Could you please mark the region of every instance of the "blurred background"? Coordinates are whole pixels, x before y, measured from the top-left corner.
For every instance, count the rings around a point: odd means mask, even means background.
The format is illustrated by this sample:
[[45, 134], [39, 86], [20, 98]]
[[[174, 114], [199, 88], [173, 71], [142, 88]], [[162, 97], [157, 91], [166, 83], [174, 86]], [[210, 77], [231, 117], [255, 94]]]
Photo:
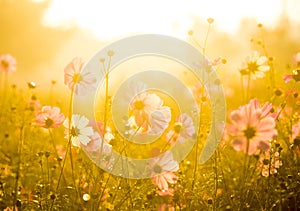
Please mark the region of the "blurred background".
[[[223, 82], [227, 84], [226, 77], [231, 79], [228, 83], [233, 83], [230, 75], [238, 80], [239, 76], [238, 70], [245, 57], [250, 54], [253, 49], [269, 54], [267, 56], [276, 58], [277, 74], [288, 72], [292, 55], [300, 50], [300, 0], [252, 0], [247, 1], [231, 0], [223, 1], [211, 0], [207, 1], [191, 0], [153, 0], [149, 1], [133, 0], [109, 0], [105, 1], [99, 0], [0, 0], [0, 54], [9, 53], [17, 59], [17, 71], [10, 76], [13, 83], [24, 84], [29, 81], [36, 81], [39, 89], [48, 90], [52, 80], [56, 81], [58, 87], [63, 85], [63, 68], [76, 56], [83, 57], [86, 62], [99, 50], [114, 41], [127, 36], [144, 33], [154, 33], [174, 36], [194, 44], [196, 39], [200, 44], [204, 42], [208, 27], [207, 18], [213, 18], [214, 22], [210, 30], [209, 35], [206, 54], [208, 58], [213, 59], [219, 57], [225, 58], [227, 62], [219, 73]], [[193, 38], [187, 34], [189, 30], [193, 30]], [[266, 51], [258, 44], [263, 41]], [[263, 28], [256, 27], [259, 23], [263, 24]]]

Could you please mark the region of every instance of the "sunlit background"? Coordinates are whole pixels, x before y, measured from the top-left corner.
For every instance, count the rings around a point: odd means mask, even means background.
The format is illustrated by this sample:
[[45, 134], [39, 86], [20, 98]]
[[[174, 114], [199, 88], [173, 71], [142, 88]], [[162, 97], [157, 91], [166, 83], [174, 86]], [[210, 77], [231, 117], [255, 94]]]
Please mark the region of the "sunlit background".
[[[228, 61], [224, 68], [227, 74], [232, 74], [239, 68], [239, 64], [248, 53], [256, 47], [249, 40], [259, 38], [261, 33], [257, 28], [257, 23], [262, 23], [266, 45], [269, 45], [269, 53], [280, 58], [283, 64], [289, 64], [291, 55], [300, 49], [299, 42], [300, 22], [300, 0], [252, 0], [247, 1], [231, 0], [225, 1], [209, 0], [205, 1], [193, 0], [153, 0], [149, 1], [141, 0], [109, 0], [105, 1], [91, 0], [0, 0], [1, 11], [0, 16], [0, 53], [9, 53], [16, 57], [18, 64], [18, 70], [11, 76], [13, 81], [24, 84], [28, 81], [38, 81], [41, 89], [48, 87], [52, 80], [56, 80], [60, 86], [63, 80], [63, 68], [73, 57], [79, 56], [87, 60], [93, 56], [98, 50], [114, 41], [126, 36], [144, 33], [153, 33], [171, 35], [195, 44], [188, 34], [188, 30], [193, 30], [195, 39], [202, 43], [204, 40], [208, 25], [206, 19], [211, 17], [215, 20], [210, 31], [207, 48], [207, 56], [212, 59], [220, 56], [225, 57]], [[283, 51], [288, 55], [282, 56]]]

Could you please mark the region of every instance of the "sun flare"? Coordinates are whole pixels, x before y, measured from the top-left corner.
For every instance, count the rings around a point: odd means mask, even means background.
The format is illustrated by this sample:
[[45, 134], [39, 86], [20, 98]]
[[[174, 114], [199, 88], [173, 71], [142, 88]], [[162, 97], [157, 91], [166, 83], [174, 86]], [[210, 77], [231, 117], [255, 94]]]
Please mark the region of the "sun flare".
[[219, 1], [215, 0], [202, 2], [195, 0], [181, 1], [177, 0], [175, 1], [169, 0], [161, 1], [157, 0], [147, 1], [132, 0], [126, 1], [114, 0], [108, 1], [80, 0], [76, 1], [68, 0], [53, 0], [44, 18], [44, 24], [52, 26], [68, 27], [75, 24], [94, 33], [98, 39], [109, 39], [115, 37], [138, 33], [154, 33], [170, 35], [181, 37], [186, 36], [186, 31], [192, 27], [196, 16], [205, 19], [213, 17], [218, 28], [230, 33], [234, 33], [239, 26], [240, 22], [243, 18], [253, 18], [259, 22], [270, 25], [274, 24], [283, 11], [282, 4], [292, 6], [279, 0], [269, 0], [261, 1], [257, 0], [247, 1], [238, 1], [234, 0], [226, 1]]

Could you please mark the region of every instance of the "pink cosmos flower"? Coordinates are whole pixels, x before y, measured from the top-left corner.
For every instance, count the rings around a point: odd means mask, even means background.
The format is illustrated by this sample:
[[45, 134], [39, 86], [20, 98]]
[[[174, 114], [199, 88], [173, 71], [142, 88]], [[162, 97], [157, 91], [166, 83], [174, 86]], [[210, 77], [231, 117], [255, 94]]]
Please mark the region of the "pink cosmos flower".
[[60, 158], [65, 158], [66, 155], [66, 151], [63, 145], [56, 145], [56, 149], [57, 153]]
[[195, 128], [193, 122], [193, 120], [188, 114], [184, 113], [177, 117], [176, 121], [174, 125], [174, 129], [169, 132], [166, 136], [168, 142], [172, 145], [176, 144], [177, 142], [181, 144], [182, 144], [186, 141], [185, 140], [192, 138], [195, 133]]
[[196, 101], [198, 104], [206, 102], [208, 97], [207, 98], [207, 94], [205, 88], [201, 83], [198, 83], [194, 85], [192, 89], [193, 96], [194, 96]]
[[159, 134], [167, 128], [171, 119], [171, 112], [169, 107], [163, 106], [163, 102], [161, 98], [155, 94], [151, 94], [143, 92], [143, 93], [138, 94], [130, 104], [130, 113], [134, 118], [134, 122], [139, 129], [143, 132], [147, 132], [153, 134]]
[[300, 82], [300, 70], [298, 69], [295, 70], [294, 71], [293, 69], [292, 74], [288, 74], [283, 76], [283, 79], [285, 83], [287, 83], [294, 79], [296, 82]]
[[267, 102], [261, 106], [258, 100], [257, 99], [253, 99], [252, 101], [251, 99], [249, 103], [254, 106], [255, 109], [261, 109], [261, 118], [267, 117], [268, 116], [272, 116], [270, 117], [276, 118], [277, 114], [275, 113], [270, 112], [272, 111], [273, 107], [272, 103]]
[[162, 204], [158, 207], [158, 211], [175, 211], [175, 210], [174, 206], [173, 206], [169, 204]]
[[37, 124], [42, 127], [45, 128], [49, 129], [50, 128], [57, 128], [64, 122], [65, 118], [64, 114], [60, 113], [60, 108], [56, 107], [47, 106], [43, 106], [40, 112], [37, 114], [36, 119]]
[[[73, 114], [72, 119], [70, 124], [68, 118], [65, 120], [63, 124], [65, 128], [65, 138], [68, 139], [71, 137], [71, 140], [73, 145], [79, 147], [82, 143], [82, 145], [87, 146], [87, 145], [91, 140], [89, 136], [92, 136], [94, 133], [92, 127], [88, 126], [89, 122], [89, 120], [85, 117], [78, 114]], [[69, 133], [70, 130], [70, 135]]]
[[36, 115], [40, 112], [41, 108], [41, 104], [39, 100], [34, 98], [30, 98], [28, 103], [29, 105], [29, 107], [35, 114]]
[[84, 63], [82, 59], [77, 57], [78, 58], [75, 58], [65, 67], [64, 72], [65, 72], [64, 79], [64, 83], [72, 90], [73, 90], [76, 95], [80, 95], [81, 96], [86, 95], [89, 91], [94, 90], [96, 89], [95, 84], [96, 86], [97, 79], [94, 73], [87, 71], [83, 73], [81, 72], [83, 67]]
[[115, 158], [112, 155], [112, 146], [108, 143], [105, 140], [103, 143], [103, 140], [99, 133], [98, 132], [94, 132], [94, 134], [90, 136], [89, 135], [90, 141], [85, 147], [85, 145], [81, 143], [81, 147], [83, 147], [86, 151], [88, 155], [92, 160], [96, 162], [96, 164], [101, 166], [102, 167], [112, 169], [113, 167]]
[[299, 52], [294, 55], [293, 56], [293, 62], [295, 66], [299, 67], [300, 65], [300, 52]]
[[5, 54], [0, 56], [0, 71], [7, 72], [5, 73], [10, 73], [16, 70], [16, 61], [14, 57], [13, 57], [9, 54]]
[[18, 211], [18, 209], [15, 205], [15, 209], [9, 207], [5, 207], [7, 208], [3, 210], [5, 211], [14, 211], [12, 210]]
[[296, 137], [300, 136], [300, 120], [298, 123], [292, 126], [292, 139], [293, 141]]
[[178, 178], [174, 173], [175, 172], [179, 169], [179, 165], [178, 162], [173, 159], [173, 155], [170, 151], [166, 151], [165, 153], [158, 157], [153, 158], [150, 162], [151, 178], [153, 184], [157, 185], [160, 190], [168, 190], [169, 186], [168, 183], [173, 184], [177, 182]]
[[275, 119], [269, 115], [267, 115], [268, 108], [263, 106], [264, 110], [260, 107], [256, 107], [256, 103], [252, 100], [249, 104], [242, 106], [237, 110], [231, 112], [231, 116], [230, 117], [232, 124], [227, 126], [226, 130], [233, 138], [232, 145], [235, 150], [247, 152], [247, 139], [249, 142], [248, 154], [251, 155], [259, 149], [265, 151], [269, 149], [270, 145], [269, 141], [274, 138], [277, 134], [277, 130], [275, 128]]
[[106, 127], [105, 134], [104, 131], [104, 123], [101, 121], [97, 121], [91, 120], [89, 123], [90, 127], [91, 125], [94, 131], [99, 131], [100, 136], [104, 139], [105, 142], [109, 144], [111, 140], [112, 140], [116, 137], [112, 134], [110, 127]]
[[[103, 141], [102, 137], [100, 136], [98, 132], [94, 132], [94, 134], [90, 136], [89, 137], [91, 141], [86, 145], [86, 146], [81, 143], [82, 147], [86, 147], [84, 148], [89, 152], [96, 151], [100, 151], [102, 147], [102, 153], [105, 154], [111, 154], [111, 145]], [[103, 143], [103, 147], [102, 145]]]
[[269, 71], [270, 70], [270, 66], [267, 64], [268, 58], [265, 56], [260, 56], [258, 52], [256, 51], [254, 51], [251, 55], [246, 58], [246, 60], [243, 64], [242, 68], [240, 69], [240, 73], [243, 75], [250, 75], [251, 78], [255, 80], [255, 79], [259, 78], [263, 78], [265, 76], [265, 72]]
[[158, 195], [168, 197], [169, 196], [173, 196], [175, 192], [175, 189], [171, 188], [166, 189], [168, 190], [159, 190], [159, 188], [156, 192]]

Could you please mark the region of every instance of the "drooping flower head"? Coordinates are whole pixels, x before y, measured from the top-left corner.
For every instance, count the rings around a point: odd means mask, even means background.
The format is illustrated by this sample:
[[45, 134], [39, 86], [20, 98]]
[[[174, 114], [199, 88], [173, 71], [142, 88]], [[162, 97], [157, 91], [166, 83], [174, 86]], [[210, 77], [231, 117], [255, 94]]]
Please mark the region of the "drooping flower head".
[[94, 132], [93, 131], [92, 127], [87, 124], [89, 124], [89, 120], [85, 117], [78, 114], [73, 114], [71, 122], [70, 123], [68, 118], [64, 121], [65, 133], [65, 138], [69, 139], [70, 137], [73, 145], [79, 147], [82, 143], [82, 145], [86, 146], [91, 140], [89, 136], [92, 136]]
[[178, 171], [179, 167], [179, 166], [178, 162], [173, 159], [173, 155], [170, 151], [166, 151], [165, 153], [151, 160], [149, 165], [151, 172], [151, 179], [153, 184], [157, 185], [160, 190], [168, 190], [169, 186], [168, 183], [173, 184], [177, 182], [178, 178], [174, 173], [174, 172]]
[[37, 114], [36, 119], [37, 124], [44, 128], [48, 128], [46, 129], [53, 128], [57, 128], [64, 122], [65, 118], [64, 114], [60, 113], [60, 108], [56, 107], [47, 106], [43, 106], [40, 112]]
[[77, 57], [78, 58], [75, 58], [65, 67], [64, 72], [65, 72], [64, 79], [64, 83], [72, 90], [73, 90], [76, 95], [82, 95], [80, 96], [87, 94], [89, 90], [90, 91], [96, 89], [95, 84], [96, 86], [97, 79], [94, 73], [87, 71], [83, 73], [82, 70], [84, 63], [82, 59]]
[[250, 75], [252, 79], [262, 78], [265, 76], [265, 72], [269, 71], [270, 70], [270, 66], [267, 64], [268, 58], [265, 56], [260, 56], [258, 52], [254, 50], [253, 54], [247, 57], [245, 62], [243, 64], [242, 68], [240, 69], [240, 73], [243, 75]]
[[270, 147], [270, 141], [277, 135], [277, 131], [275, 128], [275, 119], [271, 116], [267, 114], [268, 109], [265, 105], [264, 110], [260, 107], [255, 106], [258, 104], [252, 100], [249, 104], [242, 106], [237, 110], [231, 111], [230, 119], [233, 125], [227, 125], [226, 129], [229, 135], [231, 135], [233, 138], [232, 144], [235, 150], [247, 152], [247, 145], [249, 142], [248, 151], [249, 156], [257, 151], [255, 150], [260, 150], [267, 151]]
[[10, 73], [16, 70], [16, 61], [14, 57], [13, 57], [9, 54], [5, 54], [0, 56], [0, 71], [7, 72], [5, 73]]

